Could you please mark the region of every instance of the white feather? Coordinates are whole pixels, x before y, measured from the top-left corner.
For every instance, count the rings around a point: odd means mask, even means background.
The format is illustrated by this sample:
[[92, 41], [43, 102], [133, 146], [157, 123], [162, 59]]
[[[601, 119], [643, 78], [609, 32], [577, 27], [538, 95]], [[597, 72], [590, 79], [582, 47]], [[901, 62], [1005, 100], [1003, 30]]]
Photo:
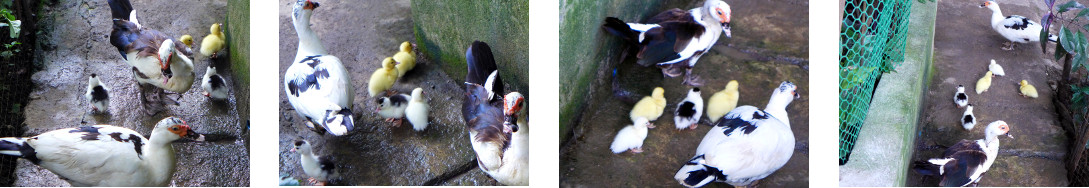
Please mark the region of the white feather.
[[650, 123], [644, 118], [638, 118], [634, 124], [626, 126], [619, 131], [615, 137], [609, 149], [614, 153], [621, 153], [632, 149], [641, 148], [646, 137], [648, 133], [647, 125]]
[[1001, 65], [997, 64], [995, 60], [991, 58], [991, 62], [988, 67], [991, 72], [996, 76], [1004, 76], [1004, 71]]
[[[695, 89], [690, 90], [685, 99], [678, 104], [674, 114], [675, 125], [677, 129], [683, 129], [687, 128], [691, 125], [698, 123], [699, 120], [703, 113], [704, 102], [701, 96], [701, 93]], [[683, 116], [679, 115], [682, 107], [685, 103], [693, 103], [693, 109], [686, 109], [696, 111], [692, 116]]]
[[417, 88], [413, 90], [411, 97], [405, 110], [405, 115], [407, 120], [412, 124], [413, 128], [417, 131], [421, 131], [425, 129], [428, 125], [428, 121], [429, 105], [427, 99], [424, 98], [421, 88]]

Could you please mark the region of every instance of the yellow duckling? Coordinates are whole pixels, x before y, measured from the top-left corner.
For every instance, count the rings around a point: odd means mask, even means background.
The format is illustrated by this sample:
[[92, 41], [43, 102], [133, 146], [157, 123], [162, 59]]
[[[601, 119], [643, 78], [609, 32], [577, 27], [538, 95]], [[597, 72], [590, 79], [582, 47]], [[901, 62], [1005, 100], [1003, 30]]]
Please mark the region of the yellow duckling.
[[193, 37], [190, 35], [182, 35], [179, 40], [186, 45], [190, 47], [193, 45]]
[[390, 89], [399, 76], [397, 71], [394, 66], [393, 58], [388, 57], [382, 61], [382, 68], [377, 69], [372, 75], [368, 84], [369, 97], [373, 97], [379, 93]]
[[413, 47], [407, 40], [400, 45], [400, 51], [396, 53], [393, 57], [394, 61], [398, 63], [395, 66], [398, 72], [399, 77], [403, 77], [407, 71], [412, 70], [416, 63], [416, 56], [413, 52]]
[[216, 23], [210, 26], [210, 34], [202, 40], [202, 45], [200, 51], [203, 55], [208, 57], [215, 58], [218, 52], [224, 48], [225, 44], [225, 37], [223, 33], [220, 28], [222, 24]]
[[978, 95], [985, 91], [990, 87], [993, 75], [992, 71], [987, 71], [989, 72], [986, 72], [985, 76], [977, 81], [977, 84], [975, 89]]
[[1020, 94], [1025, 97], [1038, 98], [1038, 93], [1034, 86], [1030, 84], [1025, 80], [1020, 81]]
[[731, 80], [726, 86], [724, 90], [715, 93], [708, 99], [706, 113], [707, 117], [713, 122], [717, 121], [719, 119], [731, 111], [736, 108], [739, 97], [738, 84], [737, 80]]
[[[630, 113], [630, 117], [634, 123], [639, 118], [644, 118], [650, 121], [656, 120], [663, 114], [666, 104], [666, 100], [664, 96], [664, 90], [662, 87], [658, 87], [653, 90], [652, 95], [643, 98], [635, 104]], [[655, 127], [652, 123], [646, 127], [651, 128]]]

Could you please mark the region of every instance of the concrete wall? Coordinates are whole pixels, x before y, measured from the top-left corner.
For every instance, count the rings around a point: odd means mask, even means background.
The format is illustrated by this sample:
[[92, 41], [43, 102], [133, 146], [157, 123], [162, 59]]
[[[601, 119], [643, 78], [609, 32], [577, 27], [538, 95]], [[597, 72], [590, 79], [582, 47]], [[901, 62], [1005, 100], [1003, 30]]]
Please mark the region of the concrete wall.
[[493, 0], [487, 1], [446, 1], [412, 0], [412, 16], [417, 47], [423, 58], [427, 58], [440, 65], [447, 74], [458, 82], [463, 82], [466, 72], [466, 68], [464, 54], [469, 45], [476, 40], [488, 43], [491, 47], [495, 56], [500, 73], [509, 88], [520, 92], [528, 97], [528, 16], [529, 11], [528, 2], [524, 0], [518, 1]]

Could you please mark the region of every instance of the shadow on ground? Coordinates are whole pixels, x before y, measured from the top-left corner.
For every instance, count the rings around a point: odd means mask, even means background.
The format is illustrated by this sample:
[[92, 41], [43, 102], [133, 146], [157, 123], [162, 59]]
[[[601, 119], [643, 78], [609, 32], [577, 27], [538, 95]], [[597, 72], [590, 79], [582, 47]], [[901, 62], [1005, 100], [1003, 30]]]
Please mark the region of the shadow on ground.
[[[636, 66], [633, 57], [617, 65], [623, 49], [604, 49], [605, 57], [596, 69], [588, 90], [590, 96], [571, 129], [571, 136], [561, 148], [560, 185], [575, 187], [593, 187], [678, 186], [673, 176], [682, 164], [693, 156], [696, 148], [710, 127], [705, 125], [693, 130], [678, 130], [674, 128], [672, 111], [690, 88], [681, 85], [681, 78], [663, 78], [657, 68]], [[781, 169], [760, 182], [760, 186], [779, 187], [808, 187], [809, 175], [808, 136], [809, 130], [808, 65], [808, 2], [768, 1], [754, 2], [730, 1], [733, 11], [733, 39], [722, 38], [710, 52], [702, 57], [693, 72], [703, 77], [705, 85], [701, 89], [705, 100], [715, 92], [722, 91], [729, 80], [739, 80], [741, 94], [739, 105], [765, 106], [772, 91], [783, 81], [791, 81], [798, 85], [801, 98], [796, 100], [787, 108], [798, 147], [789, 162]], [[654, 87], [661, 86], [666, 90], [665, 96], [669, 104], [664, 115], [654, 124], [659, 127], [650, 130], [643, 147], [645, 152], [637, 154], [626, 153], [612, 154], [608, 148], [618, 130], [631, 123], [628, 114], [633, 104], [623, 102], [613, 96], [610, 84], [613, 66], [618, 68], [620, 85], [627, 90], [646, 96]], [[596, 43], [614, 43], [620, 41], [597, 27], [584, 32]], [[564, 18], [578, 24], [601, 23], [605, 16], [616, 15], [593, 16], [566, 14], [580, 18]], [[576, 10], [585, 4], [568, 2], [562, 9]], [[693, 2], [676, 5], [685, 9], [698, 6], [703, 2]], [[561, 77], [572, 75], [580, 70], [561, 72]], [[650, 16], [665, 9], [673, 5], [651, 10]], [[621, 19], [636, 21], [646, 18], [622, 17]], [[714, 182], [712, 187], [729, 185]], [[561, 48], [571, 43], [561, 43]]]
[[[1053, 43], [1046, 54], [1042, 54], [1038, 43], [1020, 44], [1012, 51], [1000, 50], [1006, 39], [990, 28], [991, 10], [977, 7], [981, 2], [939, 1], [934, 46], [934, 78], [929, 85], [923, 117], [915, 143], [916, 150], [911, 160], [923, 160], [940, 156], [947, 146], [951, 146], [962, 139], [974, 140], [983, 138], [986, 125], [997, 120], [1005, 120], [1011, 127], [1011, 133], [1015, 138], [1000, 137], [1001, 144], [998, 158], [978, 185], [987, 187], [1020, 186], [1065, 186], [1069, 184], [1063, 160], [1068, 150], [1067, 138], [1059, 123], [1052, 101], [1055, 93], [1054, 85], [1062, 68], [1052, 59]], [[963, 130], [959, 120], [963, 113], [952, 101], [957, 85], [965, 85], [970, 103], [974, 105], [974, 113], [980, 121], [972, 131]], [[1018, 14], [1038, 21], [1045, 8], [1041, 1], [1003, 1], [1000, 5], [1005, 15]], [[992, 58], [1004, 67], [1007, 76], [994, 78], [988, 91], [978, 95], [974, 92], [976, 81], [984, 75]], [[941, 179], [934, 177], [924, 177], [909, 171], [906, 186], [936, 186]], [[1020, 97], [1017, 82], [1025, 79], [1037, 88], [1040, 98], [1034, 99]]]
[[[236, 97], [235, 93], [248, 94], [246, 83], [230, 83], [232, 97], [227, 102], [210, 102], [201, 94], [200, 79], [186, 92], [181, 94], [180, 106], [167, 106], [167, 110], [153, 116], [145, 115], [138, 93], [139, 89], [128, 66], [109, 42], [109, 34], [112, 29], [110, 9], [106, 1], [61, 1], [44, 7], [39, 16], [41, 31], [37, 55], [38, 63], [43, 69], [33, 75], [32, 79], [36, 87], [30, 95], [31, 100], [25, 111], [27, 128], [26, 135], [34, 135], [57, 129], [94, 124], [109, 124], [132, 129], [145, 135], [149, 134], [155, 123], [170, 115], [187, 121], [198, 132], [223, 136], [231, 139], [214, 142], [188, 143], [174, 144], [178, 162], [171, 186], [249, 186], [249, 154], [246, 145], [248, 138], [247, 123], [243, 117], [249, 117], [248, 112], [238, 110], [238, 105], [248, 105], [248, 97]], [[227, 1], [218, 1], [177, 0], [156, 2], [132, 1], [144, 27], [153, 28], [175, 37], [187, 34], [193, 35], [198, 40], [208, 34], [208, 28], [212, 23], [224, 22]], [[91, 109], [83, 97], [88, 78], [91, 73], [100, 75], [103, 81], [111, 90], [110, 114], [82, 116]], [[68, 186], [67, 182], [61, 181], [55, 174], [21, 159], [18, 165], [16, 186]], [[207, 57], [195, 54], [194, 68], [197, 75], [202, 75], [210, 62]], [[229, 70], [249, 67], [231, 67], [222, 62], [220, 74], [230, 81], [234, 80]], [[159, 13], [154, 10], [175, 10], [168, 14]], [[191, 7], [184, 9], [175, 9], [180, 6]], [[81, 120], [88, 122], [81, 125]]]

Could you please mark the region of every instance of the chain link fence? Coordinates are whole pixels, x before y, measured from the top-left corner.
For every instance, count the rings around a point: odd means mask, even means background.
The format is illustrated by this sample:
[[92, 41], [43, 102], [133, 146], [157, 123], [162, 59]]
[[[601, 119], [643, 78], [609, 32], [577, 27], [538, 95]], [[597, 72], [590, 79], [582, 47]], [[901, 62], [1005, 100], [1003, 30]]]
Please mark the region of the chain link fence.
[[882, 73], [890, 72], [904, 60], [904, 50], [906, 43], [906, 35], [911, 6], [914, 0], [849, 0], [844, 3], [841, 25], [839, 68], [839, 82], [840, 158], [840, 165], [846, 164], [853, 148], [859, 132], [866, 117], [875, 86], [879, 81]]

